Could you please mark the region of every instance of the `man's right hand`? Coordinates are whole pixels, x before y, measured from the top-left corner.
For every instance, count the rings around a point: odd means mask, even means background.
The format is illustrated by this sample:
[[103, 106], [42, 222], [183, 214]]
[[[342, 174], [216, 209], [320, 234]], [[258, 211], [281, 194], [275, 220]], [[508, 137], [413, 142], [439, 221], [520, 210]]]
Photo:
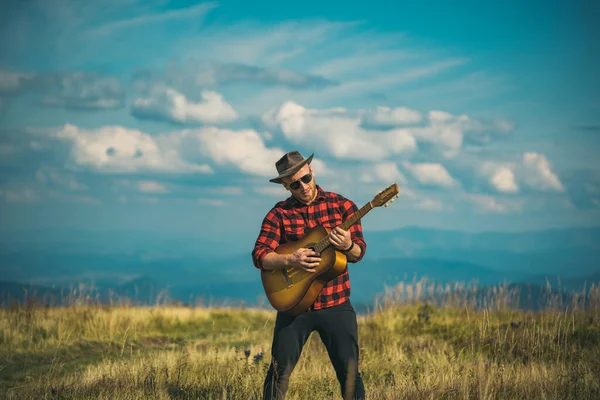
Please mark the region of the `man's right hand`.
[[311, 249], [307, 248], [302, 248], [289, 255], [289, 267], [303, 270], [311, 273], [316, 271], [315, 269], [321, 261], [320, 254]]

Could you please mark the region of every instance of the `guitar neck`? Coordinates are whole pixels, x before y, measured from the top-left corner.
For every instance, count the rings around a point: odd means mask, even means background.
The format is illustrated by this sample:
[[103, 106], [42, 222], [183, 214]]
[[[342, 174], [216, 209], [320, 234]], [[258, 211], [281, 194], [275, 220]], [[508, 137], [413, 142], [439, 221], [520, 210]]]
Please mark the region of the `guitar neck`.
[[[353, 225], [357, 222], [365, 215], [374, 208], [370, 201], [369, 203], [366, 204], [349, 218], [340, 225], [340, 229], [347, 230]], [[314, 248], [317, 252], [321, 252], [327, 248], [330, 244], [328, 237], [326, 237], [320, 241], [316, 244]]]

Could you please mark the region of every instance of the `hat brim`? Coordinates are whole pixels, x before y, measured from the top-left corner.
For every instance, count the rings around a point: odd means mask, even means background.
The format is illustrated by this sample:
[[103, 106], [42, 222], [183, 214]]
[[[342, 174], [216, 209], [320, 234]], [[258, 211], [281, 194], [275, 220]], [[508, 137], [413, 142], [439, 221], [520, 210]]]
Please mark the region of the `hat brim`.
[[313, 158], [314, 154], [314, 153], [309, 156], [309, 157], [288, 170], [284, 172], [275, 178], [269, 180], [270, 182], [277, 183], [282, 183], [282, 178], [288, 177], [294, 174], [299, 170], [305, 165], [310, 164]]

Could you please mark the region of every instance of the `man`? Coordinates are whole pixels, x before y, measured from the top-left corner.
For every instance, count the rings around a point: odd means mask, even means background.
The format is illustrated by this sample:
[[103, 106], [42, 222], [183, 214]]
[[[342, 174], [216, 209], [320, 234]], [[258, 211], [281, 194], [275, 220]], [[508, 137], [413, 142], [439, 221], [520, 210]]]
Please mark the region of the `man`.
[[[305, 160], [297, 150], [284, 154], [275, 164], [279, 175], [269, 181], [281, 184], [292, 194], [287, 199], [276, 203], [263, 220], [260, 232], [252, 252], [253, 263], [258, 269], [269, 270], [295, 268], [313, 273], [320, 262], [319, 254], [311, 249], [302, 248], [291, 254], [275, 254], [274, 249], [285, 242], [296, 241], [303, 237], [305, 229], [321, 225], [332, 229], [328, 238], [332, 246], [345, 253], [349, 263], [356, 263], [362, 259], [366, 250], [360, 220], [346, 231], [337, 227], [358, 209], [354, 203], [338, 194], [324, 191], [315, 181], [315, 172], [310, 164], [314, 154]], [[264, 399], [284, 399], [287, 392], [290, 376], [300, 356], [303, 347], [311, 332], [316, 329], [325, 345], [340, 385], [343, 398], [364, 398], [364, 386], [358, 369], [359, 351], [356, 313], [350, 301], [350, 283], [347, 267], [343, 273], [325, 285], [316, 300], [307, 311], [295, 317], [281, 312], [277, 312], [272, 344], [272, 361], [264, 382]]]

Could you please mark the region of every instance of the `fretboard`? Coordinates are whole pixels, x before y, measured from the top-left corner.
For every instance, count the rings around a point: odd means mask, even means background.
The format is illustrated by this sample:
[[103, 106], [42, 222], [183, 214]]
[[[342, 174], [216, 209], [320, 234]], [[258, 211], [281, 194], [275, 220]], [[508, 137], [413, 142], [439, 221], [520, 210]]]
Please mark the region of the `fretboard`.
[[[374, 209], [370, 202], [369, 202], [346, 220], [340, 225], [340, 229], [347, 230], [354, 224], [358, 221], [371, 210]], [[320, 253], [332, 244], [329, 241], [328, 237], [326, 237], [321, 240], [314, 245], [314, 250]]]

